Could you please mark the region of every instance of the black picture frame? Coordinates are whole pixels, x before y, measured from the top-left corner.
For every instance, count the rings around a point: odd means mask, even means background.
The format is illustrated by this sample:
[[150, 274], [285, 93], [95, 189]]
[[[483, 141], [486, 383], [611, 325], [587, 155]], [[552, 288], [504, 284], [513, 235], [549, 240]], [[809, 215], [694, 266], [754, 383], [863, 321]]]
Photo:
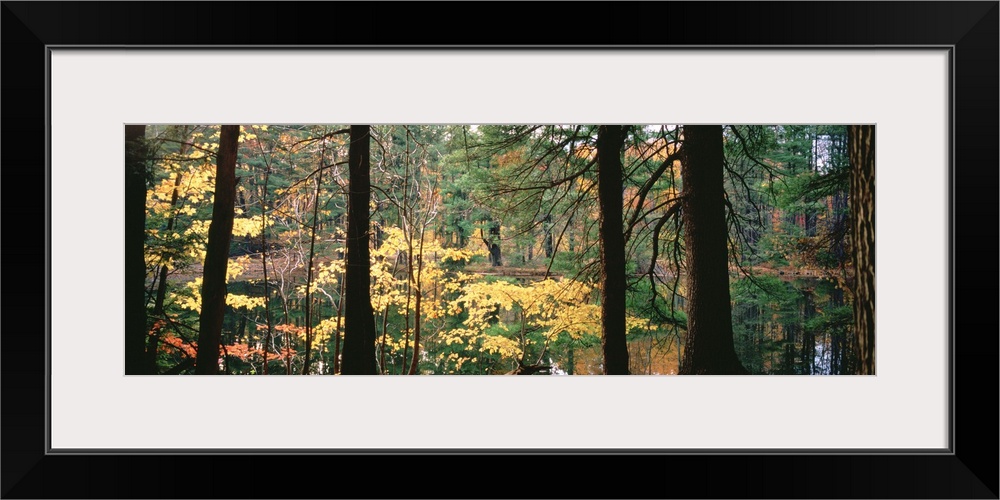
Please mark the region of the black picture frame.
[[[1000, 4], [993, 2], [741, 2], [555, 3], [442, 3], [144, 2], [2, 2], [3, 136], [2, 162], [8, 176], [6, 212], [11, 239], [3, 251], [8, 263], [35, 273], [15, 277], [4, 295], [7, 333], [2, 339], [2, 480], [3, 498], [169, 497], [273, 498], [322, 496], [435, 497], [495, 497], [888, 498], [998, 498], [997, 381], [997, 309], [973, 304], [997, 304], [998, 290], [990, 277], [997, 275], [998, 165], [998, 60]], [[85, 456], [47, 453], [46, 338], [40, 325], [48, 325], [48, 271], [48, 216], [47, 181], [47, 46], [317, 46], [566, 45], [593, 46], [766, 46], [952, 47], [953, 95], [952, 317], [953, 387], [952, 454], [753, 454], [727, 453], [606, 455], [521, 453], [505, 455], [428, 453], [390, 458], [376, 453], [342, 456], [307, 454], [274, 455], [121, 453]], [[358, 470], [397, 467], [396, 479], [373, 486], [356, 479]], [[446, 487], [427, 487], [432, 481], [402, 480], [447, 470]], [[288, 476], [262, 479], [258, 468], [281, 462]], [[580, 478], [566, 478], [544, 467], [558, 461], [579, 472]], [[636, 425], [655, 425], [655, 416], [645, 416]], [[329, 476], [318, 490], [315, 479]]]

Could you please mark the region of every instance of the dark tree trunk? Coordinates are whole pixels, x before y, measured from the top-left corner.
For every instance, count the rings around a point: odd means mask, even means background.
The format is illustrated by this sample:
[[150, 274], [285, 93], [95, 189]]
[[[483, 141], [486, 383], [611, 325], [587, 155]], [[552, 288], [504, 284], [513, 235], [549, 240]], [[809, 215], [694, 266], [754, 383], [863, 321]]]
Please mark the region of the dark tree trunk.
[[552, 230], [552, 220], [550, 215], [546, 215], [544, 222], [545, 235], [544, 236], [544, 250], [546, 258], [551, 258], [554, 251], [553, 239]]
[[310, 359], [312, 339], [313, 307], [314, 306], [311, 295], [311, 288], [313, 276], [313, 268], [315, 253], [315, 244], [317, 227], [319, 220], [318, 208], [320, 204], [323, 165], [321, 164], [320, 168], [317, 174], [314, 204], [313, 222], [311, 230], [306, 289], [305, 323], [306, 333], [304, 361], [302, 371], [302, 375], [308, 375], [310, 368]]
[[688, 325], [681, 374], [744, 374], [749, 373], [739, 361], [734, 348], [728, 269], [728, 233], [726, 221], [724, 183], [724, 162], [722, 126], [683, 126], [682, 163], [684, 244], [687, 263], [687, 287], [686, 310]]
[[868, 375], [875, 374], [875, 261], [874, 257], [875, 247], [875, 127], [871, 125], [853, 125], [848, 127], [848, 144], [851, 169], [849, 202], [851, 214], [852, 230], [852, 259], [854, 270], [854, 311], [855, 349], [858, 361], [856, 373]]
[[226, 296], [226, 275], [233, 224], [236, 184], [235, 171], [238, 143], [239, 125], [222, 125], [221, 130], [219, 148], [217, 155], [217, 167], [212, 218], [209, 228], [201, 296], [202, 296], [197, 357], [195, 370], [196, 374], [217, 374], [222, 324], [224, 315]]
[[492, 243], [489, 248], [491, 261], [491, 266], [495, 267], [503, 266], [502, 265], [501, 251], [499, 245]]
[[378, 249], [382, 246], [383, 238], [383, 230], [384, 220], [382, 220], [375, 225], [372, 240], [373, 248]]
[[272, 317], [270, 308], [271, 300], [269, 285], [267, 267], [267, 251], [268, 247], [266, 230], [267, 226], [267, 211], [266, 202], [269, 178], [270, 174], [270, 161], [266, 165], [263, 185], [260, 198], [261, 208], [261, 259], [263, 274], [263, 290], [266, 324], [267, 328], [264, 340], [263, 353], [263, 375], [269, 375], [268, 352], [271, 346], [273, 332]]
[[421, 227], [421, 235], [419, 245], [419, 252], [417, 260], [417, 270], [415, 284], [415, 300], [414, 323], [414, 349], [412, 357], [412, 361], [408, 373], [410, 375], [414, 375], [418, 373], [418, 366], [420, 355], [421, 328], [422, 324], [421, 314], [422, 296], [421, 278], [423, 265], [423, 259], [424, 237], [425, 230]]
[[[338, 305], [336, 322], [334, 336], [334, 347], [333, 374], [340, 374], [341, 366], [341, 327], [343, 316], [346, 274], [341, 277], [338, 299]], [[344, 254], [345, 266], [345, 274], [346, 272], [346, 254]]]
[[375, 351], [376, 336], [373, 311], [370, 300], [369, 225], [370, 175], [370, 127], [366, 125], [351, 125], [350, 130], [349, 163], [349, 198], [345, 284], [344, 341], [342, 367], [342, 374], [377, 374]]
[[125, 197], [125, 333], [125, 374], [132, 375], [144, 373], [145, 342], [147, 337], [145, 301], [145, 280], [146, 274], [144, 253], [146, 197], [146, 171], [147, 149], [145, 145], [145, 125], [125, 125]]
[[499, 222], [493, 221], [490, 223], [489, 234], [489, 239], [483, 238], [484, 243], [487, 247], [490, 254], [490, 260], [491, 266], [495, 267], [502, 266], [502, 260], [501, 247], [499, 246], [501, 231], [501, 227]]
[[573, 375], [575, 371], [574, 349], [571, 343], [568, 348], [567, 359], [567, 367], [566, 371], [568, 375]]
[[249, 338], [246, 334], [247, 318], [247, 314], [240, 314], [240, 318], [237, 329], [237, 333], [234, 337], [234, 341], [237, 339], [243, 339], [249, 346]]
[[623, 188], [621, 155], [624, 143], [624, 131], [621, 125], [603, 125], [598, 128], [597, 148], [598, 166], [598, 191], [600, 214], [601, 293], [602, 314], [601, 319], [603, 357], [603, 373], [609, 375], [629, 374], [629, 355], [626, 342], [625, 283], [625, 245], [623, 229]]
[[[160, 272], [157, 291], [154, 304], [154, 314], [160, 316], [164, 313], [164, 306], [166, 294], [168, 269], [170, 260], [168, 256], [161, 259]], [[174, 188], [171, 195], [170, 208], [172, 212], [176, 206], [179, 194], [179, 188], [182, 182], [183, 175], [178, 171], [175, 181]], [[169, 234], [173, 231], [176, 217], [177, 216], [172, 213], [168, 219], [165, 233]], [[182, 146], [181, 154], [184, 155], [184, 146]]]
[[[161, 262], [153, 313], [156, 317], [162, 317], [164, 313], [164, 306], [167, 287], [168, 269], [170, 261], [169, 257], [162, 257]], [[148, 338], [146, 350], [146, 371], [150, 374], [157, 374], [157, 353], [160, 336], [160, 329], [156, 329]], [[166, 226], [166, 234], [170, 234], [174, 228], [176, 215], [173, 211], [176, 207], [179, 195], [179, 190], [183, 177], [182, 173], [178, 172], [175, 179], [174, 188], [171, 195], [170, 207], [171, 213]], [[180, 147], [180, 156], [186, 154], [188, 145], [183, 143]], [[181, 136], [182, 140], [186, 138], [186, 129]]]

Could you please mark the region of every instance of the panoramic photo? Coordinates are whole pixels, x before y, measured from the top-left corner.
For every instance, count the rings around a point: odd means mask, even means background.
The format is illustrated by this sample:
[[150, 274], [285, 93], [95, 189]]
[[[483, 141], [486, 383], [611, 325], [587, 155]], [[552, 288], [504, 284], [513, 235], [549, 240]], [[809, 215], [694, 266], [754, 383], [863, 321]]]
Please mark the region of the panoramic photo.
[[124, 372], [128, 375], [875, 375], [875, 125], [721, 125], [463, 124], [430, 125], [268, 124], [150, 124], [124, 126], [125, 284]]

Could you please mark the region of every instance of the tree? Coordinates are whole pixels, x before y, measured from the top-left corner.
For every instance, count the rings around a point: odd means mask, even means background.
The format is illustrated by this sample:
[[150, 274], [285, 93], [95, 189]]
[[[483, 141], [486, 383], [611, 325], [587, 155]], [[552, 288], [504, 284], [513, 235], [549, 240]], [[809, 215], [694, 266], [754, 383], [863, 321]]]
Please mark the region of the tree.
[[481, 238], [484, 244], [487, 248], [489, 252], [491, 266], [497, 267], [502, 265], [502, 256], [500, 244], [500, 238], [501, 226], [500, 222], [493, 220], [485, 221], [489, 228], [489, 237], [485, 236], [481, 230]]
[[598, 128], [597, 145], [597, 162], [598, 194], [600, 210], [600, 270], [602, 314], [601, 319], [602, 346], [604, 356], [603, 373], [608, 375], [629, 374], [629, 356], [626, 339], [625, 274], [625, 242], [622, 223], [623, 189], [621, 156], [625, 135], [621, 125], [603, 125]]
[[[382, 166], [380, 180], [387, 189], [377, 189], [384, 196], [377, 205], [396, 208], [395, 215], [405, 237], [406, 246], [401, 251], [401, 262], [405, 267], [407, 278], [405, 286], [406, 302], [403, 310], [405, 323], [403, 347], [404, 359], [409, 346], [411, 333], [413, 337], [412, 361], [403, 360], [403, 373], [414, 374], [418, 373], [421, 355], [421, 336], [424, 326], [422, 308], [426, 297], [422, 285], [426, 260], [425, 247], [436, 246], [428, 239], [428, 233], [437, 216], [440, 199], [440, 176], [438, 167], [441, 128], [401, 126], [376, 129], [373, 141], [378, 144], [380, 154], [374, 160]], [[386, 235], [382, 228], [389, 210], [381, 210], [379, 223], [373, 225], [377, 230], [374, 246], [378, 251]], [[402, 155], [395, 151], [400, 145], [403, 149]], [[381, 342], [380, 354], [384, 352], [385, 343]], [[382, 338], [387, 338], [384, 326]], [[386, 368], [380, 361], [382, 371]]]
[[523, 284], [505, 280], [487, 281], [478, 280], [461, 285], [458, 297], [448, 301], [447, 308], [453, 311], [463, 310], [464, 320], [453, 328], [439, 332], [439, 353], [436, 359], [443, 371], [450, 373], [486, 373], [529, 374], [550, 372], [553, 351], [562, 351], [562, 347], [579, 342], [595, 345], [600, 329], [600, 306], [591, 303], [592, 287], [587, 284], [569, 279], [546, 279]]
[[373, 310], [371, 305], [370, 294], [369, 209], [371, 188], [370, 183], [370, 125], [351, 125], [350, 130], [350, 141], [348, 157], [349, 177], [349, 193], [346, 253], [344, 335], [342, 374], [378, 374], [375, 353], [376, 336]]
[[262, 367], [262, 374], [266, 375], [269, 373], [268, 350], [272, 344], [273, 332], [273, 324], [270, 306], [270, 294], [267, 268], [268, 264], [268, 253], [267, 227], [268, 223], [267, 212], [268, 207], [267, 202], [268, 184], [271, 173], [271, 157], [265, 154], [264, 147], [259, 139], [256, 143], [264, 160], [264, 166], [263, 183], [259, 192], [261, 211], [261, 231], [260, 236], [261, 258], [263, 277], [263, 292], [265, 311], [266, 331], [262, 351], [263, 356]]
[[[158, 318], [165, 317], [164, 306], [166, 298], [168, 276], [171, 260], [169, 253], [165, 252], [160, 258], [159, 271], [156, 279], [157, 289], [153, 309], [153, 315]], [[148, 336], [146, 351], [146, 374], [158, 374], [157, 360], [160, 337], [160, 328], [154, 328]], [[177, 218], [175, 210], [178, 203], [180, 189], [184, 176], [181, 172], [177, 172], [173, 185], [169, 206], [169, 214], [165, 231], [169, 234], [173, 232]], [[179, 154], [180, 158], [186, 154], [189, 144], [183, 141], [187, 140], [188, 130], [187, 125], [177, 127], [171, 127], [181, 143]]]
[[226, 304], [226, 278], [233, 225], [236, 184], [235, 171], [239, 132], [239, 125], [222, 125], [218, 153], [212, 218], [209, 228], [201, 296], [201, 311], [199, 321], [199, 330], [196, 374], [217, 374], [222, 325]]
[[875, 375], [874, 331], [875, 325], [875, 267], [874, 252], [875, 224], [874, 220], [875, 200], [875, 127], [871, 125], [850, 125], [848, 129], [848, 145], [850, 166], [850, 205], [852, 224], [852, 259], [855, 275], [853, 279], [855, 348], [858, 360], [857, 374]]
[[313, 211], [310, 235], [309, 256], [307, 262], [307, 277], [305, 291], [305, 353], [302, 371], [304, 375], [309, 374], [311, 348], [313, 340], [313, 309], [314, 301], [311, 296], [313, 285], [314, 259], [316, 255], [316, 239], [317, 227], [320, 223], [319, 216], [320, 199], [323, 175], [323, 170], [326, 166], [326, 139], [332, 134], [324, 134], [323, 145], [320, 156], [320, 165], [316, 172], [316, 186], [313, 204]]
[[125, 374], [144, 374], [145, 339], [147, 335], [146, 326], [145, 295], [145, 278], [146, 274], [144, 253], [145, 237], [146, 187], [146, 177], [147, 149], [144, 141], [146, 125], [125, 125], [125, 279]]
[[744, 374], [748, 373], [739, 361], [734, 348], [729, 283], [728, 258], [728, 232], [726, 220], [726, 197], [724, 189], [724, 163], [723, 132], [721, 124], [683, 127], [684, 140], [681, 152], [682, 202], [685, 250], [687, 266], [687, 283], [686, 312], [688, 320], [686, 340], [680, 374]]

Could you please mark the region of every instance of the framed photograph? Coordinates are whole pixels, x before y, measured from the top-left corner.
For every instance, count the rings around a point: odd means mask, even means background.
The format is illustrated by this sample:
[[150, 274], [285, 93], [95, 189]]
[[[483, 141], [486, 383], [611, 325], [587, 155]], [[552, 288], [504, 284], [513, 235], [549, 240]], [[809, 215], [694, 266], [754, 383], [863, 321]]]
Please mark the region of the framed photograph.
[[[441, 20], [447, 6], [340, 4], [329, 9], [319, 4], [200, 4], [196, 14], [185, 3], [118, 4], [4, 2], [3, 13], [6, 96], [4, 161], [13, 183], [45, 186], [42, 251], [10, 251], [27, 268], [46, 269], [38, 294], [11, 296], [4, 346], [3, 495], [10, 498], [64, 496], [274, 497], [305, 495], [292, 487], [224, 479], [273, 473], [271, 459], [307, 467], [378, 466], [391, 454], [404, 469], [416, 453], [430, 466], [471, 473], [469, 455], [494, 455], [536, 466], [544, 460], [626, 460], [637, 478], [685, 477], [710, 467], [738, 480], [670, 487], [661, 480], [637, 479], [639, 491], [605, 479], [557, 488], [559, 496], [818, 497], [998, 497], [996, 466], [975, 457], [996, 455], [996, 429], [975, 424], [997, 417], [993, 390], [974, 392], [970, 380], [995, 380], [996, 335], [996, 317], [971, 305], [995, 299], [996, 288], [971, 282], [995, 272], [996, 219], [998, 3], [658, 3], [578, 9], [556, 4], [559, 15], [526, 15], [512, 4], [461, 4], [461, 9], [491, 11], [461, 27]], [[263, 125], [330, 124], [423, 125], [419, 132], [403, 128], [406, 139], [436, 135], [435, 126], [507, 124], [641, 124], [666, 136], [674, 124], [726, 124], [737, 136], [745, 125], [821, 126], [873, 126], [875, 133], [875, 375], [814, 377], [805, 373], [835, 373], [824, 353], [793, 353], [798, 363], [781, 364], [779, 353], [749, 371], [790, 376], [366, 377], [155, 377], [125, 374], [122, 319], [128, 316], [123, 268], [123, 129], [128, 125], [244, 124], [243, 140], [254, 140]], [[211, 462], [214, 479], [226, 489], [192, 491], [183, 478]], [[456, 478], [450, 494], [473, 497], [485, 493], [476, 479]], [[7, 215], [34, 221], [40, 212], [16, 195]], [[225, 355], [221, 370], [242, 374], [258, 373], [251, 354], [230, 366]], [[512, 26], [560, 43], [510, 43]], [[369, 492], [376, 496], [415, 496], [403, 483]], [[337, 365], [310, 365], [308, 359], [296, 370], [334, 373]], [[524, 486], [515, 481], [490, 495], [517, 496]], [[22, 325], [26, 318], [44, 318], [44, 335]], [[463, 34], [462, 44], [441, 44], [437, 33]], [[571, 26], [592, 26], [598, 35], [581, 37]], [[827, 144], [813, 135], [812, 148], [833, 151]], [[178, 339], [176, 360], [183, 360], [184, 340]], [[543, 368], [565, 367], [562, 357]]]

